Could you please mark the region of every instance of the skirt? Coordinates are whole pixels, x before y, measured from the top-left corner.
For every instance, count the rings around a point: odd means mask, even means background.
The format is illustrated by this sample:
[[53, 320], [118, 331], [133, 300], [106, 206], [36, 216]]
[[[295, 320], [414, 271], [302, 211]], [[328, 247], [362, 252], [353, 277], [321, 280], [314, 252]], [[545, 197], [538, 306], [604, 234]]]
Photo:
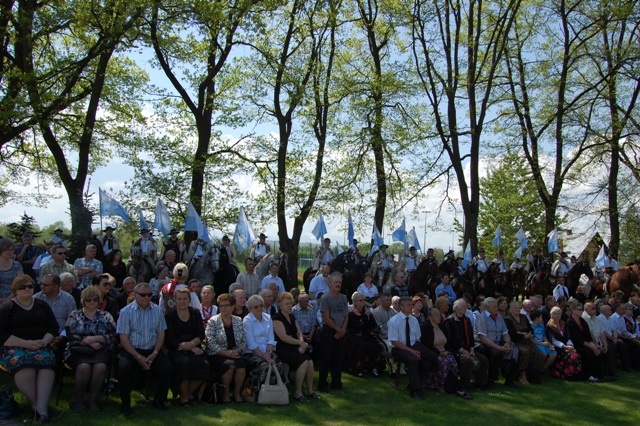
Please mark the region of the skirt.
[[208, 360], [205, 354], [197, 355], [190, 351], [169, 350], [169, 357], [174, 365], [174, 381], [179, 382], [186, 380], [206, 381], [210, 378], [211, 372]]
[[44, 348], [36, 351], [17, 347], [0, 347], [0, 364], [12, 375], [24, 368], [43, 369], [55, 369], [56, 359], [54, 352], [49, 348]]
[[577, 352], [570, 353], [563, 349], [558, 349], [558, 356], [555, 362], [551, 368], [551, 372], [552, 376], [561, 379], [573, 380], [580, 379], [582, 375], [582, 360], [580, 356]]
[[90, 355], [83, 355], [71, 353], [65, 361], [68, 364], [74, 369], [76, 369], [78, 365], [83, 364], [103, 364], [107, 365], [110, 361], [110, 354], [104, 349], [96, 351]]
[[446, 379], [449, 374], [457, 374], [458, 370], [457, 362], [454, 356], [450, 353], [445, 356], [438, 356], [437, 369], [434, 371], [430, 371], [427, 375], [427, 379], [426, 383], [428, 388], [436, 390], [444, 386]]

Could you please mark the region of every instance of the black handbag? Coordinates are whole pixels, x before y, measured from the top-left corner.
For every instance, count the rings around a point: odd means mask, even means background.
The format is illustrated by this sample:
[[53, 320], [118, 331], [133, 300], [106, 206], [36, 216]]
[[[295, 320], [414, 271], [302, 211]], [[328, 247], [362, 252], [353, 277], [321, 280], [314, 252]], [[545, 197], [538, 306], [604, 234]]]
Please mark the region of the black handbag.
[[94, 355], [95, 351], [92, 347], [88, 346], [81, 345], [77, 345], [75, 346], [71, 346], [70, 348], [70, 352], [72, 355], [87, 356]]

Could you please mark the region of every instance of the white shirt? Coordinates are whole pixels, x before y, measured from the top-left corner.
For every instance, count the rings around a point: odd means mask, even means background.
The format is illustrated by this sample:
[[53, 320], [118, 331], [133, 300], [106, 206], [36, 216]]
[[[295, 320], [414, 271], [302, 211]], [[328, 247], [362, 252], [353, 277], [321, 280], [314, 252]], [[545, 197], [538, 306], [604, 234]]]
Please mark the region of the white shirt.
[[405, 258], [406, 271], [410, 272], [415, 270], [416, 268], [417, 270], [417, 257], [408, 255]]
[[[357, 289], [358, 292], [364, 295], [365, 298], [371, 298], [375, 297], [376, 294], [378, 294], [378, 290], [376, 286], [372, 284], [372, 286], [370, 289], [364, 284], [366, 283], [361, 283]], [[311, 292], [311, 287], [310, 290]]]
[[268, 345], [272, 345], [275, 349], [276, 344], [271, 316], [263, 312], [262, 315], [262, 319], [260, 322], [251, 311], [243, 320], [243, 326], [245, 331], [247, 343], [247, 349], [244, 353], [251, 353], [254, 349], [259, 348], [261, 352], [266, 353]]
[[613, 324], [613, 328], [617, 331], [619, 337], [622, 337], [630, 335], [629, 334], [626, 328], [625, 322], [623, 316], [620, 315], [616, 313], [613, 313], [609, 319], [612, 323]]
[[140, 242], [140, 246], [142, 254], [149, 253], [147, 252], [157, 251], [157, 243], [152, 242], [149, 238], [141, 238]]
[[325, 294], [330, 291], [327, 281], [324, 276], [318, 275], [311, 280], [309, 289], [309, 293], [312, 293], [314, 299], [317, 298], [317, 294], [321, 292]]
[[566, 301], [567, 300], [569, 299], [569, 291], [567, 287], [563, 285], [558, 284], [554, 289], [553, 292], [553, 297], [554, 297], [556, 301], [560, 299], [558, 298], [564, 297]]
[[590, 317], [587, 313], [583, 311], [582, 317], [588, 325], [592, 336], [594, 340], [600, 346], [604, 345], [601, 340], [601, 335], [603, 331], [601, 323], [597, 319], [597, 317]]
[[[419, 323], [416, 317], [412, 315], [407, 316], [401, 312], [392, 317], [387, 323], [389, 342], [393, 347], [393, 342], [399, 342], [411, 347], [421, 338], [421, 333]], [[406, 318], [409, 318], [410, 334], [411, 341], [408, 345], [406, 342]]]
[[613, 339], [614, 336], [615, 326], [611, 318], [607, 318], [604, 314], [598, 314], [597, 319], [600, 324], [601, 330], [606, 334], [607, 338], [609, 338]]
[[258, 242], [255, 247], [254, 250], [254, 257], [262, 257], [267, 255], [267, 246], [266, 244], [262, 244]]
[[488, 268], [485, 258], [477, 258], [475, 264], [476, 262], [477, 267], [477, 271], [482, 272], [487, 272]]

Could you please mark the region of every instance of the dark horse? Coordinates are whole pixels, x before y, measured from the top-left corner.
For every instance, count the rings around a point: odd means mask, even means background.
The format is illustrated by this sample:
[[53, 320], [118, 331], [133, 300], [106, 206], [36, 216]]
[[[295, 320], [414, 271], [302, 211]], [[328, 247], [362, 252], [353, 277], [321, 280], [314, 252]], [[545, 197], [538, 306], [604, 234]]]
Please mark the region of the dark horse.
[[481, 294], [487, 297], [494, 297], [496, 293], [497, 285], [496, 281], [496, 277], [499, 276], [499, 265], [492, 262], [489, 266], [488, 270], [477, 279], [475, 287], [477, 294]]
[[[565, 282], [571, 296], [576, 295], [576, 290], [580, 282], [580, 278], [584, 273], [591, 281], [594, 277], [594, 274], [590, 266], [588, 261], [582, 261], [575, 264], [567, 273], [565, 277]], [[584, 296], [589, 297], [589, 294], [584, 294]]]
[[412, 274], [408, 277], [409, 292], [412, 296], [420, 292], [428, 295], [432, 298], [435, 298], [435, 289], [440, 282], [442, 272], [437, 264], [438, 263], [423, 260]]
[[[222, 247], [216, 247], [219, 252], [219, 268], [214, 273], [214, 290], [218, 295], [228, 291], [230, 285], [235, 282], [239, 272], [238, 267], [230, 261], [227, 250]], [[218, 289], [223, 292], [219, 294]]]
[[517, 269], [511, 269], [507, 271], [505, 275], [506, 281], [511, 288], [513, 293], [513, 296], [517, 299], [520, 295], [525, 296], [526, 275], [526, 271], [522, 267]]
[[356, 291], [358, 286], [364, 281], [364, 276], [368, 269], [367, 259], [359, 257], [354, 258], [353, 253], [349, 250], [338, 255], [331, 263], [332, 271], [336, 271], [342, 273], [342, 285], [341, 292], [345, 294], [350, 301], [352, 294]]
[[464, 273], [453, 279], [452, 284], [458, 298], [460, 298], [465, 294], [471, 295], [473, 301], [475, 298], [475, 290], [474, 283], [477, 277], [477, 268], [475, 264], [469, 266]]
[[540, 295], [545, 299], [548, 295], [552, 294], [552, 286], [550, 280], [551, 266], [551, 262], [545, 260], [539, 270], [535, 272], [534, 276], [532, 277], [528, 294], [536, 295]]

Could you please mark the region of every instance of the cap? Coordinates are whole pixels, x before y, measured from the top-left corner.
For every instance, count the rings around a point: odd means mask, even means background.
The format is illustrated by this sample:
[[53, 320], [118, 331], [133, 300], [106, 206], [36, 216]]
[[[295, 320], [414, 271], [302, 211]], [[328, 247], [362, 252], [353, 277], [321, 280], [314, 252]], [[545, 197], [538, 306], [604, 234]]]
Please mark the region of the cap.
[[259, 236], [259, 238], [265, 238], [266, 240], [267, 236], [263, 233], [262, 232]]

